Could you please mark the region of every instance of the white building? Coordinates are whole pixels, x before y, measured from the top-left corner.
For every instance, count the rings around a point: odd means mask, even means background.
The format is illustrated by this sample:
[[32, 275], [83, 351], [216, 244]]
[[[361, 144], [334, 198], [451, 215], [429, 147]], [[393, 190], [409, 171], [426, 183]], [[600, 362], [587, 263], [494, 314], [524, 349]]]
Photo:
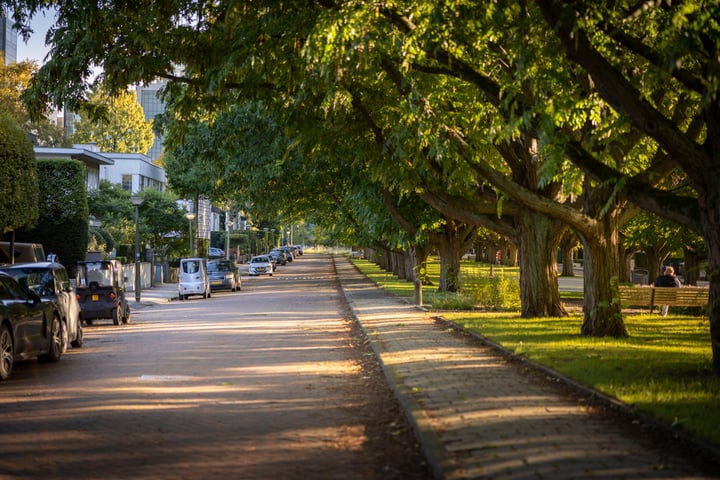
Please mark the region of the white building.
[[164, 168], [152, 163], [151, 159], [147, 155], [134, 153], [100, 152], [98, 146], [91, 144], [78, 144], [70, 148], [34, 147], [36, 159], [46, 158], [73, 159], [81, 161], [86, 166], [86, 183], [88, 191], [98, 189], [100, 180], [106, 180], [114, 184], [120, 184], [126, 190], [133, 194], [137, 193], [147, 188], [152, 188], [159, 191], [165, 191], [167, 182]]
[[100, 178], [108, 181], [114, 184], [121, 184], [124, 189], [134, 194], [139, 192], [145, 189], [150, 188], [160, 191], [165, 191], [166, 185], [166, 177], [164, 168], [152, 163], [151, 158], [146, 155], [139, 153], [126, 153], [104, 152], [103, 155], [113, 160], [113, 165], [104, 165], [100, 167]]
[[98, 148], [93, 145], [76, 145], [71, 148], [35, 147], [34, 150], [36, 159], [73, 159], [82, 162], [86, 168], [86, 184], [88, 191], [98, 189], [101, 176], [101, 168], [115, 165], [113, 159], [100, 152]]

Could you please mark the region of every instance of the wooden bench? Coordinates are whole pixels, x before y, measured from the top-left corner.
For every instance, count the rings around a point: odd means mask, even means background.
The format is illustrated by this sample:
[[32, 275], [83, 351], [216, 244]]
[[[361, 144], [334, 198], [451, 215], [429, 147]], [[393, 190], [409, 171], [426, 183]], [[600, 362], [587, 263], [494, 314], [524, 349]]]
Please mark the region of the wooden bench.
[[665, 305], [687, 307], [706, 307], [708, 304], [708, 299], [709, 289], [701, 287], [684, 287], [680, 288], [643, 286], [639, 287], [629, 286], [620, 286], [619, 289], [621, 306], [624, 308], [632, 306], [637, 307], [647, 307], [651, 311], [656, 307]]

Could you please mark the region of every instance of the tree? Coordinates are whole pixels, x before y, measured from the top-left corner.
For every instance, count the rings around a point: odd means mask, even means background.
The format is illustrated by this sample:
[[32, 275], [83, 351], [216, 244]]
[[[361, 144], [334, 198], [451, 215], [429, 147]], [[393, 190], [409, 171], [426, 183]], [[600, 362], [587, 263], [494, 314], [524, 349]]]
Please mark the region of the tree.
[[143, 110], [137, 100], [136, 92], [125, 92], [114, 95], [110, 95], [99, 87], [89, 96], [90, 110], [85, 109], [79, 113], [80, 119], [74, 123], [73, 143], [94, 143], [103, 151], [127, 153], [147, 153], [154, 141], [154, 135], [152, 129], [152, 121], [145, 120]]
[[52, 159], [38, 160], [39, 198], [39, 219], [34, 228], [18, 231], [17, 236], [21, 241], [42, 243], [47, 253], [54, 253], [59, 256], [59, 260], [73, 275], [77, 262], [85, 259], [88, 239], [88, 204], [85, 174], [85, 167], [78, 160]]
[[35, 121], [31, 121], [29, 114], [20, 99], [23, 92], [27, 87], [32, 76], [37, 70], [37, 65], [32, 62], [21, 62], [8, 65], [0, 64], [0, 112], [5, 112], [11, 116], [30, 133], [35, 137], [35, 142], [38, 146], [51, 147], [69, 145], [69, 140], [65, 137], [63, 128], [53, 123], [47, 117], [42, 117]]
[[[142, 244], [148, 243], [157, 251], [163, 252], [169, 256], [179, 256], [183, 247], [187, 245], [187, 238], [178, 238], [178, 233], [185, 234], [187, 225], [183, 211], [177, 204], [177, 198], [174, 194], [147, 189], [140, 193], [144, 200], [140, 208], [139, 226]], [[131, 194], [120, 185], [103, 180], [97, 190], [90, 192], [88, 198], [90, 216], [100, 222], [101, 228], [112, 240], [112, 246], [134, 245], [135, 226], [134, 221], [134, 208], [130, 200]]]
[[[537, 217], [516, 218], [522, 263], [533, 258], [532, 241], [543, 246], [542, 261], [521, 268], [541, 290], [551, 292], [557, 224], [569, 225], [582, 241], [587, 254], [585, 263], [586, 299], [582, 334], [625, 336], [617, 291], [620, 272], [618, 230], [629, 202], [702, 233], [707, 246], [709, 262], [711, 335], [715, 370], [720, 373], [720, 149], [720, 117], [718, 67], [720, 4], [701, 0], [675, 3], [619, 5], [615, 2], [497, 1], [480, 11], [475, 2], [397, 2], [380, 5], [340, 1], [332, 4], [297, 2], [245, 4], [175, 0], [138, 7], [124, 2], [99, 9], [59, 1], [61, 27], [51, 32], [58, 57], [40, 68], [24, 98], [39, 111], [50, 103], [82, 101], [90, 64], [104, 65], [106, 83], [113, 92], [157, 75], [185, 85], [170, 84], [169, 92], [177, 98], [175, 113], [181, 120], [200, 105], [206, 111], [219, 111], [239, 98], [263, 98], [303, 133], [299, 119], [316, 118], [307, 124], [333, 138], [340, 123], [365, 124], [369, 135], [380, 131], [385, 155], [374, 155], [373, 178], [394, 182], [402, 192], [417, 191], [438, 204], [457, 200], [456, 206], [444, 212], [450, 216], [488, 214], [473, 208], [483, 196], [482, 182], [498, 192], [496, 210], [501, 213], [508, 197], [515, 208], [535, 212]], [[680, 166], [693, 193], [669, 191], [659, 180]], [[14, 11], [19, 21], [39, 3], [31, 1]], [[186, 66], [183, 77], [173, 74], [172, 61]], [[427, 189], [440, 179], [439, 189]], [[473, 173], [464, 179], [457, 172]]]
[[26, 134], [17, 122], [9, 114], [0, 114], [0, 163], [3, 167], [3, 173], [0, 177], [0, 234], [8, 232], [31, 227], [38, 221], [38, 171], [32, 145]]
[[720, 6], [716, 2], [694, 1], [681, 4], [665, 4], [645, 10], [640, 4], [635, 8], [617, 9], [602, 2], [585, 6], [551, 0], [536, 0], [548, 25], [556, 33], [568, 58], [588, 73], [602, 98], [625, 117], [634, 129], [646, 136], [665, 153], [664, 160], [681, 168], [695, 194], [677, 193], [656, 187], [657, 165], [631, 176], [610, 165], [600, 163], [571, 141], [567, 149], [573, 161], [595, 179], [615, 182], [633, 202], [645, 209], [700, 233], [704, 238], [708, 253], [709, 310], [714, 372], [720, 375], [720, 200], [720, 90], [719, 71], [720, 32], [716, 21], [720, 16]]

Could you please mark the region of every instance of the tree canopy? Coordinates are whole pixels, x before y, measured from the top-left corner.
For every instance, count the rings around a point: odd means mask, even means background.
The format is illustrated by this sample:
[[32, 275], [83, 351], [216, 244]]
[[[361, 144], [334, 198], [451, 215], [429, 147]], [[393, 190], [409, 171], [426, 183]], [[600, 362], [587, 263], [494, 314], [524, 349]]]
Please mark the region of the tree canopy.
[[0, 177], [0, 233], [4, 233], [34, 226], [37, 221], [39, 213], [38, 206], [39, 191], [38, 186], [38, 169], [34, 154], [32, 145], [25, 132], [11, 115], [0, 113], [0, 163], [3, 167], [3, 173]]
[[[261, 99], [286, 140], [282, 162], [299, 161], [303, 173], [342, 171], [364, 175], [365, 192], [344, 188], [335, 203], [386, 189], [396, 201], [418, 194], [450, 219], [492, 224], [513, 233], [520, 246], [524, 272], [539, 291], [552, 290], [550, 254], [562, 235], [560, 224], [574, 229], [587, 249], [584, 334], [624, 336], [618, 298], [618, 227], [640, 207], [703, 234], [708, 253], [711, 332], [716, 371], [720, 373], [720, 130], [719, 31], [720, 5], [713, 1], [665, 2], [649, 5], [630, 2], [494, 1], [479, 10], [475, 2], [458, 1], [385, 3], [272, 1], [252, 3], [176, 0], [165, 2], [116, 3], [99, 8], [87, 1], [12, 2], [19, 23], [45, 5], [57, 6], [59, 23], [50, 32], [54, 57], [37, 72], [23, 98], [34, 111], [65, 103], [75, 105], [85, 99], [93, 65], [104, 69], [98, 80], [111, 92], [123, 91], [128, 85], [160, 77], [171, 80], [167, 91], [175, 121], [197, 138], [188, 144], [182, 132], [170, 141], [206, 164], [211, 176], [199, 183], [208, 191], [216, 192], [229, 164], [218, 163], [211, 128], [223, 114], [247, 102]], [[556, 296], [533, 303], [529, 287], [524, 302], [540, 314], [553, 306]], [[680, 174], [686, 187], [676, 190], [664, 179]], [[342, 185], [327, 177], [315, 186]], [[533, 244], [541, 244], [548, 250], [532, 251]], [[328, 188], [316, 190], [333, 198]], [[274, 164], [264, 160], [261, 170]]]
[[137, 100], [136, 92], [127, 91], [112, 95], [108, 95], [102, 88], [98, 88], [90, 96], [88, 100], [88, 108], [80, 111], [78, 120], [74, 122], [73, 143], [95, 143], [101, 151], [128, 153], [141, 153], [146, 154], [153, 144], [154, 136], [152, 129], [152, 122], [145, 119], [143, 110]]

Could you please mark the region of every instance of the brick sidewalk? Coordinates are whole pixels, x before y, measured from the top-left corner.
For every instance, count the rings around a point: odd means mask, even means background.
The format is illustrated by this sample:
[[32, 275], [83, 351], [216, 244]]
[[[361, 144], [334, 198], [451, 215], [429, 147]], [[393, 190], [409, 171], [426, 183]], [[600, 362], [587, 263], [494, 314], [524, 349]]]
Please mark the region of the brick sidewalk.
[[413, 424], [437, 478], [452, 479], [486, 478], [603, 479], [718, 478], [701, 472], [691, 461], [674, 455], [646, 438], [643, 426], [628, 419], [588, 413], [588, 408], [580, 400], [569, 397], [558, 381], [520, 363], [509, 361], [495, 350], [470, 337], [463, 336], [436, 321], [429, 315], [378, 288], [355, 268], [346, 257], [335, 256], [335, 264], [343, 290], [353, 312], [362, 326], [383, 366], [387, 378]]

